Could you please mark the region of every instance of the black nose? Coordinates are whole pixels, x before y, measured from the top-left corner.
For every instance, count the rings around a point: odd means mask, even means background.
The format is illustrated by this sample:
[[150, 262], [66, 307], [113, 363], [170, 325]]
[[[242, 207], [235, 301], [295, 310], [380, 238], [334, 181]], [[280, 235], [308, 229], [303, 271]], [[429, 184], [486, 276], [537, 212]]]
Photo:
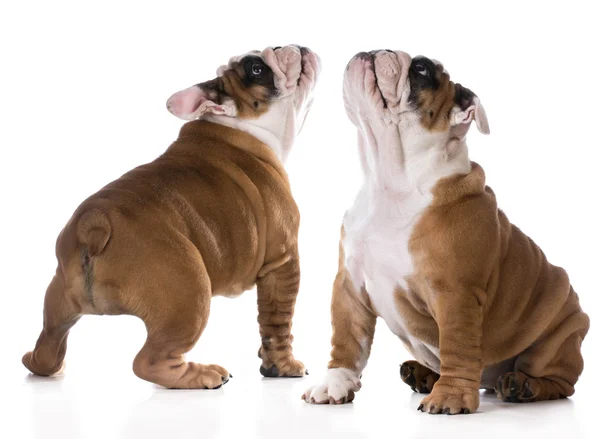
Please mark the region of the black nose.
[[346, 67], [346, 71], [348, 71], [353, 60], [360, 59], [364, 61], [370, 61], [372, 65], [374, 61], [374, 59], [373, 52], [364, 52], [364, 51], [356, 54], [348, 63]]
[[354, 57], [354, 59], [359, 59], [368, 60], [372, 58], [373, 54], [372, 52], [363, 52], [365, 51], [357, 53]]
[[388, 52], [393, 53], [393, 51], [389, 49], [378, 49], [380, 50], [375, 50], [368, 52], [372, 55], [375, 55], [380, 52]]
[[307, 55], [309, 51], [310, 50], [306, 47], [302, 46], [298, 46], [300, 50], [301, 54], [303, 57]]

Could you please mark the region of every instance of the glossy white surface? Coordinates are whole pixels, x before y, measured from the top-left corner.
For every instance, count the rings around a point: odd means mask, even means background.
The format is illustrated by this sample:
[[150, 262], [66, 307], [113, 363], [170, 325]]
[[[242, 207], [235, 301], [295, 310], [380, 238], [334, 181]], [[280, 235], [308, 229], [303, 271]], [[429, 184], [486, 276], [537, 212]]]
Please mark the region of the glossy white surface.
[[[131, 373], [130, 364], [134, 351], [127, 352], [125, 347], [135, 348], [143, 338], [142, 324], [124, 317], [116, 319], [93, 319], [74, 332], [64, 376], [53, 378], [32, 377], [11, 357], [11, 367], [3, 368], [4, 385], [1, 394], [3, 404], [0, 437], [25, 439], [34, 438], [90, 439], [121, 438], [262, 438], [331, 438], [364, 439], [390, 437], [418, 438], [445, 437], [478, 438], [534, 437], [557, 438], [591, 438], [596, 427], [595, 400], [597, 385], [593, 380], [594, 361], [578, 386], [576, 396], [570, 400], [520, 405], [499, 402], [494, 395], [483, 394], [479, 413], [460, 416], [432, 415], [416, 412], [421, 396], [412, 392], [399, 378], [397, 364], [408, 357], [383, 323], [379, 323], [372, 359], [363, 376], [363, 387], [352, 404], [341, 406], [317, 406], [304, 403], [300, 398], [306, 387], [322, 373], [327, 353], [322, 350], [300, 357], [308, 364], [311, 375], [303, 379], [264, 379], [258, 372], [259, 360], [254, 356], [259, 340], [250, 321], [239, 322], [246, 327], [240, 334], [219, 336], [213, 329], [226, 325], [213, 323], [205, 335], [205, 350], [195, 349], [189, 358], [219, 361], [233, 373], [234, 377], [224, 388], [213, 391], [167, 390], [140, 380]], [[104, 333], [96, 349], [86, 340], [92, 331]], [[216, 353], [221, 343], [228, 349]], [[249, 300], [239, 299], [244, 305], [251, 305]]]
[[[369, 439], [390, 438], [562, 438], [599, 437], [597, 412], [600, 304], [598, 277], [598, 169], [600, 145], [598, 137], [600, 90], [596, 83], [600, 64], [597, 47], [600, 34], [594, 2], [454, 1], [283, 2], [279, 0], [252, 3], [245, 0], [160, 2], [111, 0], [96, 1], [3, 1], [0, 10], [0, 349], [0, 439], [226, 438], [301, 439], [324, 438]], [[341, 91], [344, 66], [357, 51], [380, 48], [399, 49], [441, 60], [454, 79], [477, 93], [486, 109], [492, 133], [485, 138], [473, 129], [468, 141], [471, 157], [482, 165], [501, 206], [513, 222], [540, 244], [550, 261], [567, 269], [593, 326], [584, 344], [585, 370], [573, 400], [529, 405], [502, 404], [485, 395], [478, 414], [455, 417], [426, 415], [415, 411], [420, 399], [399, 378], [399, 364], [410, 357], [382, 321], [378, 324], [373, 351], [354, 404], [333, 407], [306, 405], [299, 397], [324, 372], [330, 348], [329, 300], [338, 260], [339, 231], [344, 213], [354, 198], [361, 181], [355, 132], [344, 111]], [[312, 374], [301, 380], [262, 380], [256, 355], [259, 344], [254, 291], [234, 300], [215, 299], [206, 331], [188, 358], [226, 367], [235, 377], [218, 391], [168, 391], [137, 379], [131, 370], [133, 358], [146, 339], [142, 322], [128, 317], [83, 318], [71, 331], [64, 378], [44, 379], [29, 376], [19, 359], [33, 346], [41, 328], [44, 291], [55, 270], [54, 243], [59, 232], [81, 200], [130, 169], [155, 158], [173, 141], [182, 123], [165, 109], [166, 99], [176, 90], [214, 77], [216, 69], [234, 55], [255, 49], [298, 42], [314, 49], [324, 61], [314, 104], [287, 162], [291, 184], [302, 215], [300, 237], [302, 279], [294, 323], [295, 352]]]

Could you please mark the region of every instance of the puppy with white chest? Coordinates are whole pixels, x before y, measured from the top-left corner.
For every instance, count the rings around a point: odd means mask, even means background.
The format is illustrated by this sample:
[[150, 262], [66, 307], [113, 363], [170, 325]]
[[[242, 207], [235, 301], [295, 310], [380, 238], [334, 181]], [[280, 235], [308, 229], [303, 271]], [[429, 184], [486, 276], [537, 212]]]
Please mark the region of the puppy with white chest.
[[258, 319], [262, 341], [258, 354], [262, 360], [261, 373], [269, 377], [294, 377], [306, 375], [305, 366], [292, 355], [292, 317], [300, 280], [298, 245], [299, 214], [283, 164], [310, 107], [320, 65], [319, 57], [305, 47], [288, 46], [264, 49], [231, 59], [228, 65], [221, 67], [216, 78], [173, 94], [166, 105], [173, 114], [188, 121], [182, 128], [178, 138], [157, 160], [134, 169], [83, 201], [62, 231], [56, 245], [58, 267], [45, 295], [43, 328], [34, 350], [23, 355], [23, 364], [34, 374], [50, 376], [63, 369], [68, 332], [83, 314], [135, 315], [144, 321], [148, 334], [145, 344], [135, 358], [132, 368], [138, 377], [169, 388], [218, 388], [231, 377], [224, 367], [187, 362], [184, 355], [195, 345], [206, 325], [212, 296], [235, 296], [257, 285]]
[[377, 316], [382, 318], [418, 361], [408, 361], [401, 366], [401, 378], [415, 391], [428, 394], [418, 408], [424, 412], [453, 414], [474, 412], [479, 407], [479, 388], [494, 390], [503, 401], [532, 402], [572, 396], [575, 384], [584, 367], [580, 347], [589, 327], [589, 318], [582, 310], [565, 270], [549, 263], [540, 248], [513, 224], [497, 206], [493, 191], [486, 186], [483, 168], [469, 160], [465, 137], [473, 120], [481, 133], [489, 134], [487, 116], [476, 94], [452, 81], [440, 63], [424, 57], [412, 58], [404, 52], [383, 51], [357, 54], [348, 64], [344, 79], [344, 97], [347, 114], [357, 128], [364, 183], [343, 221], [338, 273], [334, 283], [331, 308], [333, 330], [331, 359], [325, 381], [304, 392], [305, 402], [337, 404], [352, 401], [370, 353]]

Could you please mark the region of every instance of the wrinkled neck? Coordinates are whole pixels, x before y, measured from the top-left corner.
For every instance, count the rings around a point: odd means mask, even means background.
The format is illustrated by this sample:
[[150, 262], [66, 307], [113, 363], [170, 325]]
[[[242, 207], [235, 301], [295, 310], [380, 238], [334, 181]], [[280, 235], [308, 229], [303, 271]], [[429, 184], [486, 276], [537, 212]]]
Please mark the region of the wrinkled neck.
[[401, 124], [386, 124], [382, 122], [362, 120], [358, 128], [358, 139], [360, 159], [365, 178], [365, 185], [369, 191], [402, 194], [418, 192], [427, 195], [439, 179], [459, 173], [468, 173], [471, 168], [465, 141], [449, 141], [449, 136], [445, 133], [427, 133], [423, 135], [415, 135], [417, 131]]
[[296, 134], [296, 114], [291, 97], [287, 97], [273, 103], [270, 107], [269, 110], [256, 119], [240, 119], [233, 117], [218, 115], [205, 115], [203, 119], [235, 128], [249, 133], [268, 146], [284, 164], [293, 145]]

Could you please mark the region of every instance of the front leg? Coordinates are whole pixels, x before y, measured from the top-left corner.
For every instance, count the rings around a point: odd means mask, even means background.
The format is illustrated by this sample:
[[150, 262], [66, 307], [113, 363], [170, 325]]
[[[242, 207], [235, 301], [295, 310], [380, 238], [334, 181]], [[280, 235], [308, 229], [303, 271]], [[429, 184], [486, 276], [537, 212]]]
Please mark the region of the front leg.
[[439, 327], [441, 376], [434, 386], [431, 394], [422, 400], [418, 410], [434, 414], [442, 413], [446, 414], [473, 413], [479, 406], [479, 392], [481, 376], [483, 368], [481, 343], [482, 337], [482, 307], [477, 294], [467, 289], [458, 288], [453, 291], [439, 291], [435, 293], [434, 304], [436, 320]]
[[322, 383], [311, 387], [301, 396], [307, 403], [326, 404], [340, 404], [351, 402], [354, 398], [354, 392], [358, 391], [361, 386], [360, 377], [369, 357], [375, 329], [376, 317], [369, 306], [365, 291], [358, 293], [355, 289], [345, 269], [341, 266], [334, 284], [331, 307], [332, 323], [333, 329], [331, 359], [328, 365], [327, 375]]
[[262, 344], [257, 355], [263, 360], [260, 370], [261, 374], [266, 377], [303, 377], [307, 372], [302, 362], [295, 360], [292, 351], [292, 343], [293, 337], [291, 332], [294, 307], [299, 288], [300, 272], [298, 255], [295, 251], [280, 261], [265, 267], [261, 272], [257, 281], [258, 311], [258, 320]]

